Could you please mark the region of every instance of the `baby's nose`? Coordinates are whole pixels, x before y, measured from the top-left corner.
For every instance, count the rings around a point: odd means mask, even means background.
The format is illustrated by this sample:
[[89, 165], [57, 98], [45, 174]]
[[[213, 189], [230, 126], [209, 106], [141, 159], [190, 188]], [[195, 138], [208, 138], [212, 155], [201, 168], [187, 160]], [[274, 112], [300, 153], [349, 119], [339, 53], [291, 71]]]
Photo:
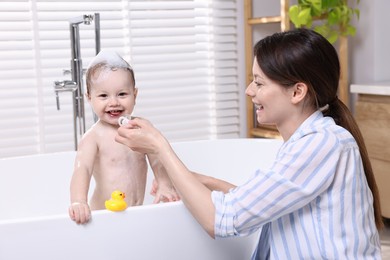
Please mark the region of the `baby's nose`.
[[114, 106], [118, 105], [119, 103], [118, 99], [115, 97], [110, 97], [109, 100], [109, 105]]

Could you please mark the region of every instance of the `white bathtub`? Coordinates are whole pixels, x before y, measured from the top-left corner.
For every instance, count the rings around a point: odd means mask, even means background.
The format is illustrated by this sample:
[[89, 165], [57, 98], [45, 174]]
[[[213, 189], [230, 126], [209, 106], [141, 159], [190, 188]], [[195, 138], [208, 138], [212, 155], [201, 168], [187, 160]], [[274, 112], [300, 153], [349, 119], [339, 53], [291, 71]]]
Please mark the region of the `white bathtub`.
[[[123, 212], [97, 211], [92, 212], [92, 222], [86, 225], [77, 225], [69, 219], [67, 212], [69, 201], [69, 185], [75, 153], [70, 152], [20, 157], [16, 158], [0, 159], [0, 260], [28, 259], [55, 260], [101, 259], [106, 260], [123, 259], [148, 260], [152, 259], [187, 260], [249, 259], [257, 241], [258, 233], [247, 237], [212, 240], [190, 214], [181, 202], [151, 205], [152, 198], [148, 193], [153, 174], [148, 173], [148, 188], [144, 206], [132, 207]], [[230, 140], [216, 140], [174, 143], [173, 147], [180, 157], [191, 170], [225, 179], [236, 184], [242, 183], [255, 169], [269, 166], [281, 144], [279, 140], [253, 139], [234, 139]]]

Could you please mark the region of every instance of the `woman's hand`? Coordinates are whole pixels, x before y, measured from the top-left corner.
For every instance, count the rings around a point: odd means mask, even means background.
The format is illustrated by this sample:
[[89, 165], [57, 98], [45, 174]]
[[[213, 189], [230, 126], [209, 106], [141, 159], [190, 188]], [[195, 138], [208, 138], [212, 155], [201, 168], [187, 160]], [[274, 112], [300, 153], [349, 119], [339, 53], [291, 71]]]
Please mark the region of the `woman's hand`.
[[168, 143], [162, 135], [148, 120], [140, 118], [134, 118], [128, 122], [128, 124], [119, 127], [117, 136], [115, 138], [116, 141], [123, 144], [127, 146], [133, 150], [141, 153], [150, 154], [155, 154], [164, 149], [160, 147]]

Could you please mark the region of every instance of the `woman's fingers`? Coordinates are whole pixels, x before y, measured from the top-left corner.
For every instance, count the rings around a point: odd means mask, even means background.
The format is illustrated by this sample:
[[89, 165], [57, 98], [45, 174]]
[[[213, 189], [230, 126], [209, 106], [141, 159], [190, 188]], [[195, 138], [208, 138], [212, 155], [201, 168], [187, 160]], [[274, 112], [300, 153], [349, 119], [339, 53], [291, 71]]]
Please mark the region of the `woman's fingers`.
[[135, 118], [125, 125], [118, 128], [118, 133], [114, 140], [125, 145], [135, 151], [143, 153], [154, 153], [154, 147], [153, 143], [155, 142], [157, 135], [158, 137], [158, 132], [147, 120], [139, 118]]

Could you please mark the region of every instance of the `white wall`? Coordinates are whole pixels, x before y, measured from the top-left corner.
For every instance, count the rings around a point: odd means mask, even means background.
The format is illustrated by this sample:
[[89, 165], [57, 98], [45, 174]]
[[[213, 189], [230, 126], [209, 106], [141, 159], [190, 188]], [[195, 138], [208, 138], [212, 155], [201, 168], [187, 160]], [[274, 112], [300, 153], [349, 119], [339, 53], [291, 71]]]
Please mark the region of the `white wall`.
[[374, 46], [375, 68], [374, 74], [375, 76], [374, 80], [390, 80], [390, 71], [389, 67], [390, 53], [390, 37], [389, 33], [390, 27], [389, 15], [390, 5], [390, 1], [386, 0], [376, 0], [377, 4], [375, 5], [374, 20], [374, 33], [375, 31], [374, 40], [375, 38]]
[[355, 37], [351, 37], [349, 43], [349, 57], [350, 79], [350, 83], [364, 83], [368, 82], [390, 80], [390, 72], [388, 62], [390, 59], [390, 36], [387, 32], [390, 26], [390, 23], [388, 18], [390, 7], [390, 1], [386, 0], [371, 0], [369, 1], [360, 1], [358, 7], [360, 10], [360, 19], [355, 22], [357, 33]]

